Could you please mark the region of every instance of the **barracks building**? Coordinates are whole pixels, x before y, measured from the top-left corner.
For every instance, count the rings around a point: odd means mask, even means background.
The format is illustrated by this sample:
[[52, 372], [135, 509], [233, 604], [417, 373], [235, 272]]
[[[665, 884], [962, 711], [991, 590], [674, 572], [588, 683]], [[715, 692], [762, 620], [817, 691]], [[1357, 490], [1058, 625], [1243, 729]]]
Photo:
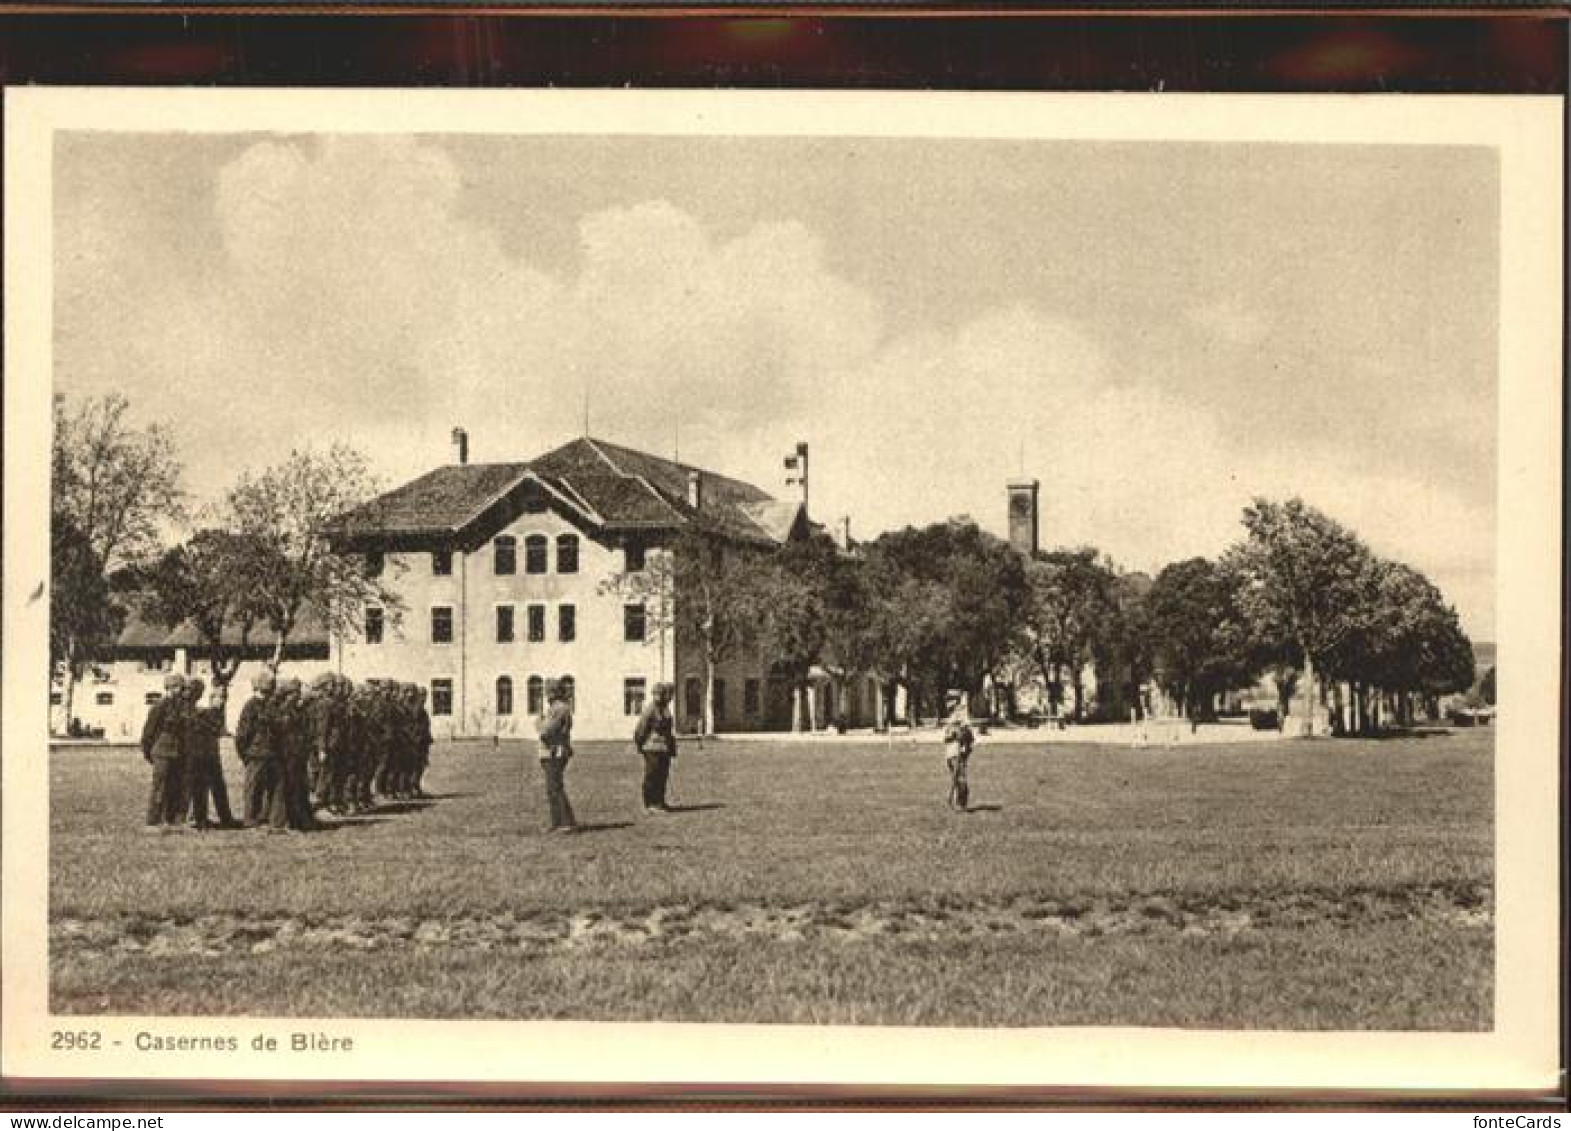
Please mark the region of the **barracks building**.
[[[585, 436], [525, 463], [469, 463], [464, 431], [454, 430], [456, 463], [437, 468], [342, 517], [331, 533], [338, 551], [364, 554], [366, 567], [399, 597], [398, 609], [366, 608], [361, 630], [333, 643], [333, 666], [351, 679], [388, 678], [425, 686], [436, 737], [533, 736], [547, 678], [569, 679], [575, 703], [575, 738], [626, 738], [656, 682], [673, 682], [678, 727], [689, 734], [701, 728], [705, 666], [696, 648], [674, 637], [619, 578], [651, 569], [683, 526], [701, 515], [739, 545], [767, 550], [808, 535], [805, 444], [786, 463], [795, 472], [796, 498], [780, 499], [736, 479]], [[716, 673], [715, 722], [717, 731], [789, 729], [792, 691], [760, 657], [728, 659]]]

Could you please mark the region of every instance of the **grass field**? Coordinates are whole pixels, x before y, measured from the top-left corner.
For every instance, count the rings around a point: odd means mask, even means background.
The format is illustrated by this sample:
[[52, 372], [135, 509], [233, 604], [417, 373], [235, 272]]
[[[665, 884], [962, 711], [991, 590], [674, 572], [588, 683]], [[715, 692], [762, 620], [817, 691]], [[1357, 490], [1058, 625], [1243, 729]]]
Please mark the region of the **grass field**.
[[[130, 749], [57, 749], [51, 765], [51, 989], [56, 1012], [517, 1018], [991, 1025], [1115, 1024], [1290, 1029], [1477, 1029], [1490, 1027], [1493, 983], [1492, 734], [1486, 730], [1397, 739], [1141, 749], [1086, 745], [980, 746], [972, 764], [972, 813], [949, 813], [936, 746], [723, 742], [683, 750], [672, 777], [677, 814], [645, 818], [638, 803], [638, 761], [627, 746], [585, 744], [568, 775], [582, 834], [546, 837], [540, 769], [522, 744], [438, 746], [427, 782], [435, 801], [391, 807], [305, 837], [218, 831], [149, 838], [138, 831], [148, 769]], [[226, 753], [232, 792], [241, 775]]]

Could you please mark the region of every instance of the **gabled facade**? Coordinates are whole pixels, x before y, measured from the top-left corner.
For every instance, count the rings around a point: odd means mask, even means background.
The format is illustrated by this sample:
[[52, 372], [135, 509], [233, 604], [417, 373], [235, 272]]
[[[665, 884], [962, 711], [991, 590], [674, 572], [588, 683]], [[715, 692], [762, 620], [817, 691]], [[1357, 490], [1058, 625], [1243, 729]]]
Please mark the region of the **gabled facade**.
[[[625, 574], [653, 568], [682, 527], [700, 517], [738, 544], [768, 550], [809, 530], [804, 503], [774, 499], [757, 486], [584, 436], [527, 463], [455, 464], [440, 467], [342, 517], [329, 533], [340, 551], [358, 553], [399, 598], [400, 608], [369, 609], [358, 631], [334, 644], [334, 665], [351, 679], [390, 678], [426, 686], [434, 732], [440, 737], [533, 736], [546, 679], [568, 677], [574, 682], [575, 735], [587, 739], [626, 739], [645, 698], [658, 681], [676, 683], [678, 725], [686, 731], [698, 730], [702, 662], [657, 628], [647, 610], [616, 583]], [[764, 729], [779, 725], [790, 697], [770, 682], [765, 662], [750, 656], [727, 663], [717, 675], [718, 730]]]

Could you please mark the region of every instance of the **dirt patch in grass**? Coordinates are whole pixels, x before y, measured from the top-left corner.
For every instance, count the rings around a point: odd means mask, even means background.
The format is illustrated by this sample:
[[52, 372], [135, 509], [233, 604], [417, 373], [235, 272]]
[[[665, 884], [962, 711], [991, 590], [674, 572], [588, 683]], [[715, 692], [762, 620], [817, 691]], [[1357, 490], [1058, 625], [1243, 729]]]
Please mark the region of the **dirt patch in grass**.
[[136, 917], [60, 919], [51, 925], [51, 947], [57, 957], [115, 954], [194, 955], [264, 954], [283, 949], [300, 952], [431, 950], [558, 952], [600, 947], [635, 948], [668, 942], [833, 940], [851, 944], [885, 938], [940, 941], [979, 937], [1183, 935], [1234, 937], [1267, 930], [1277, 932], [1329, 925], [1350, 930], [1390, 921], [1418, 920], [1437, 925], [1487, 927], [1493, 923], [1493, 892], [1486, 884], [1333, 891], [1112, 896], [1092, 901], [1025, 896], [1003, 900], [886, 902], [724, 903], [704, 906], [676, 905], [629, 909], [587, 908], [568, 913], [471, 915], [437, 919], [404, 917], [244, 918], [228, 914], [159, 921]]

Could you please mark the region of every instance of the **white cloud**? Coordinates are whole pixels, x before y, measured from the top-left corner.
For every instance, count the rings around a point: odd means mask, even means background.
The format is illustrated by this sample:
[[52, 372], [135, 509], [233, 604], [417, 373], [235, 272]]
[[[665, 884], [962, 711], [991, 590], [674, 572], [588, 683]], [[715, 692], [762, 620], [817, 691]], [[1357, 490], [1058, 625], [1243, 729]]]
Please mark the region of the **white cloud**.
[[[582, 216], [576, 262], [550, 270], [507, 251], [494, 233], [462, 212], [463, 174], [437, 145], [409, 139], [329, 138], [257, 142], [220, 170], [211, 196], [222, 251], [209, 278], [148, 274], [131, 294], [117, 285], [139, 250], [133, 223], [80, 230], [78, 265], [63, 268], [65, 286], [92, 299], [65, 309], [60, 361], [85, 387], [128, 371], [157, 376], [137, 386], [152, 413], [175, 421], [200, 493], [220, 492], [240, 467], [276, 460], [293, 444], [344, 437], [372, 451], [389, 479], [409, 478], [445, 458], [448, 428], [467, 425], [476, 459], [522, 459], [575, 431], [584, 389], [592, 390], [595, 433], [664, 453], [678, 424], [685, 456], [778, 488], [781, 454], [798, 438], [813, 443], [815, 513], [824, 520], [849, 511], [859, 533], [966, 512], [996, 530], [1002, 526], [1005, 480], [1024, 471], [1045, 480], [1043, 538], [1051, 544], [1095, 543], [1132, 567], [1151, 569], [1182, 556], [1215, 553], [1238, 535], [1238, 512], [1253, 494], [1302, 494], [1362, 532], [1377, 548], [1428, 569], [1472, 617], [1491, 621], [1489, 538], [1454, 539], [1447, 532], [1488, 518], [1425, 482], [1391, 475], [1350, 478], [1330, 457], [1239, 459], [1212, 406], [1114, 367], [1107, 348], [1079, 325], [1027, 304], [993, 311], [955, 311], [953, 323], [892, 335], [876, 297], [835, 271], [816, 233], [787, 218], [765, 219], [727, 239], [668, 201], [639, 201]], [[1229, 343], [1252, 344], [1268, 331], [1264, 319], [1229, 301], [1190, 311], [1191, 321]]]

